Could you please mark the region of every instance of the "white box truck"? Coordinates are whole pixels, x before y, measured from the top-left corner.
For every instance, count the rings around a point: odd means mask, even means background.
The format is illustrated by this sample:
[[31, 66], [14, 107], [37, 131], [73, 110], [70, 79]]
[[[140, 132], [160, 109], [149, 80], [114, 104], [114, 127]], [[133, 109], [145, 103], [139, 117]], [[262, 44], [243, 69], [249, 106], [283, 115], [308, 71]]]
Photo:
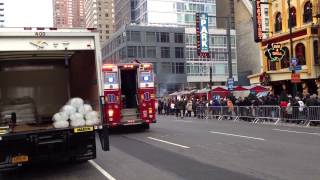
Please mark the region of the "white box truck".
[[[43, 161], [47, 162], [56, 161], [84, 161], [96, 158], [96, 150], [95, 135], [99, 135], [103, 150], [109, 150], [109, 143], [107, 127], [103, 112], [104, 106], [101, 65], [101, 53], [98, 33], [93, 29], [23, 28], [0, 28], [0, 111], [8, 113], [5, 118], [3, 113], [0, 119], [0, 171], [16, 168], [25, 164]], [[53, 128], [52, 117], [71, 97], [80, 97], [93, 106], [94, 110], [100, 112], [101, 124], [93, 126], [58, 128]], [[7, 106], [16, 108], [6, 109]]]

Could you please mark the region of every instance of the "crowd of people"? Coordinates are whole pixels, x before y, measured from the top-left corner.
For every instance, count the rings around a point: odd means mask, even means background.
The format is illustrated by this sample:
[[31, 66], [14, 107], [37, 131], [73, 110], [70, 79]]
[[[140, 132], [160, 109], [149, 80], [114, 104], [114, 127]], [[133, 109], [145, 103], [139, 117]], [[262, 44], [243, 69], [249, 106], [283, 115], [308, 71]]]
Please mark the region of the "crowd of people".
[[304, 95], [300, 94], [294, 97], [285, 93], [280, 94], [282, 95], [277, 95], [269, 94], [265, 96], [261, 97], [257, 97], [256, 95], [252, 94], [246, 97], [241, 97], [237, 98], [232, 95], [222, 98], [217, 98], [217, 96], [213, 96], [213, 98], [209, 100], [205, 97], [190, 96], [174, 97], [165, 97], [161, 98], [158, 102], [158, 114], [163, 115], [174, 115], [177, 117], [190, 117], [192, 116], [201, 118], [205, 118], [205, 109], [209, 107], [227, 107], [230, 113], [234, 113], [234, 107], [237, 106], [241, 107], [244, 106], [252, 106], [256, 107], [261, 106], [277, 106], [281, 107], [282, 111], [286, 117], [290, 117], [295, 111], [303, 111], [305, 107], [318, 106], [320, 107], [320, 97], [315, 94], [312, 95], [308, 94]]

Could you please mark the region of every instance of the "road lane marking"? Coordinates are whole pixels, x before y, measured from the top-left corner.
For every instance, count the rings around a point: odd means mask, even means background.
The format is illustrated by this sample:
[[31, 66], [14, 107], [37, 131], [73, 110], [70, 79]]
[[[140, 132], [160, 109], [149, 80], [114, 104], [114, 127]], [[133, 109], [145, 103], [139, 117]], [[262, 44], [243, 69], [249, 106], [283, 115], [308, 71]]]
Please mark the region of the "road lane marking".
[[253, 137], [240, 135], [235, 134], [223, 133], [224, 132], [209, 131], [210, 133], [217, 134], [225, 135], [230, 136], [238, 137], [250, 139], [259, 140], [263, 141], [266, 139]]
[[173, 121], [179, 122], [183, 122], [192, 123], [194, 121], [188, 120], [175, 120]]
[[161, 142], [176, 146], [187, 149], [190, 148], [190, 147], [178, 144], [163, 140], [151, 137], [148, 137], [148, 139], [149, 139]]
[[112, 176], [100, 166], [95, 162], [92, 160], [87, 161], [94, 167], [108, 179], [111, 180], [117, 180]]
[[311, 133], [307, 132], [293, 131], [289, 130], [277, 129], [273, 129], [271, 130], [278, 131], [287, 132], [300, 134], [304, 134], [315, 135], [320, 136], [320, 133]]

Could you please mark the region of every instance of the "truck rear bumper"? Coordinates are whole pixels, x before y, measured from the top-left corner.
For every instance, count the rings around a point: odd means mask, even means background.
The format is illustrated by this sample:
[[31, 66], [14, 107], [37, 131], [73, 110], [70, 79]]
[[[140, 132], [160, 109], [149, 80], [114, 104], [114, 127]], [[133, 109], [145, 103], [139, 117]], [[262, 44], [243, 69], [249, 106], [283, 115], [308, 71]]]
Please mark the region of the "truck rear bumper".
[[[83, 161], [92, 159], [96, 158], [95, 131], [88, 132], [74, 133], [72, 129], [56, 130], [50, 131], [38, 132], [23, 134], [16, 134], [8, 135], [4, 136], [0, 142], [0, 147], [1, 151], [0, 158], [0, 171], [14, 169], [25, 164], [44, 162], [48, 163], [53, 162], [70, 161], [68, 160], [77, 161]], [[19, 157], [24, 157], [24, 159], [19, 160]]]
[[156, 120], [151, 121], [153, 120], [146, 121], [142, 120], [131, 120], [133, 121], [129, 121], [115, 122], [109, 122], [109, 128], [117, 127], [122, 126], [128, 126], [141, 125], [145, 124], [156, 123]]

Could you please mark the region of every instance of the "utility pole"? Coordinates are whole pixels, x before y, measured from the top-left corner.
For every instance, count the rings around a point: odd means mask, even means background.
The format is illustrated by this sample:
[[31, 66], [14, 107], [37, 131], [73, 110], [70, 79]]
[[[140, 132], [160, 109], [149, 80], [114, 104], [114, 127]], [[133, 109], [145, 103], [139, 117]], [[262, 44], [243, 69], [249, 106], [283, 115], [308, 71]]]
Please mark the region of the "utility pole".
[[[289, 21], [289, 25], [290, 41], [290, 53], [291, 61], [294, 57], [293, 53], [294, 49], [293, 47], [292, 30], [292, 24], [291, 7], [291, 0], [287, 0], [288, 7]], [[296, 83], [292, 83], [293, 87], [292, 92], [293, 97], [295, 97], [297, 93], [297, 85]], [[292, 70], [292, 74], [295, 74], [295, 64], [294, 64], [290, 62], [290, 65], [291, 63], [293, 69]]]
[[233, 78], [232, 65], [232, 56], [231, 41], [231, 15], [230, 12], [227, 18], [227, 43], [228, 59], [228, 66], [229, 78]]

